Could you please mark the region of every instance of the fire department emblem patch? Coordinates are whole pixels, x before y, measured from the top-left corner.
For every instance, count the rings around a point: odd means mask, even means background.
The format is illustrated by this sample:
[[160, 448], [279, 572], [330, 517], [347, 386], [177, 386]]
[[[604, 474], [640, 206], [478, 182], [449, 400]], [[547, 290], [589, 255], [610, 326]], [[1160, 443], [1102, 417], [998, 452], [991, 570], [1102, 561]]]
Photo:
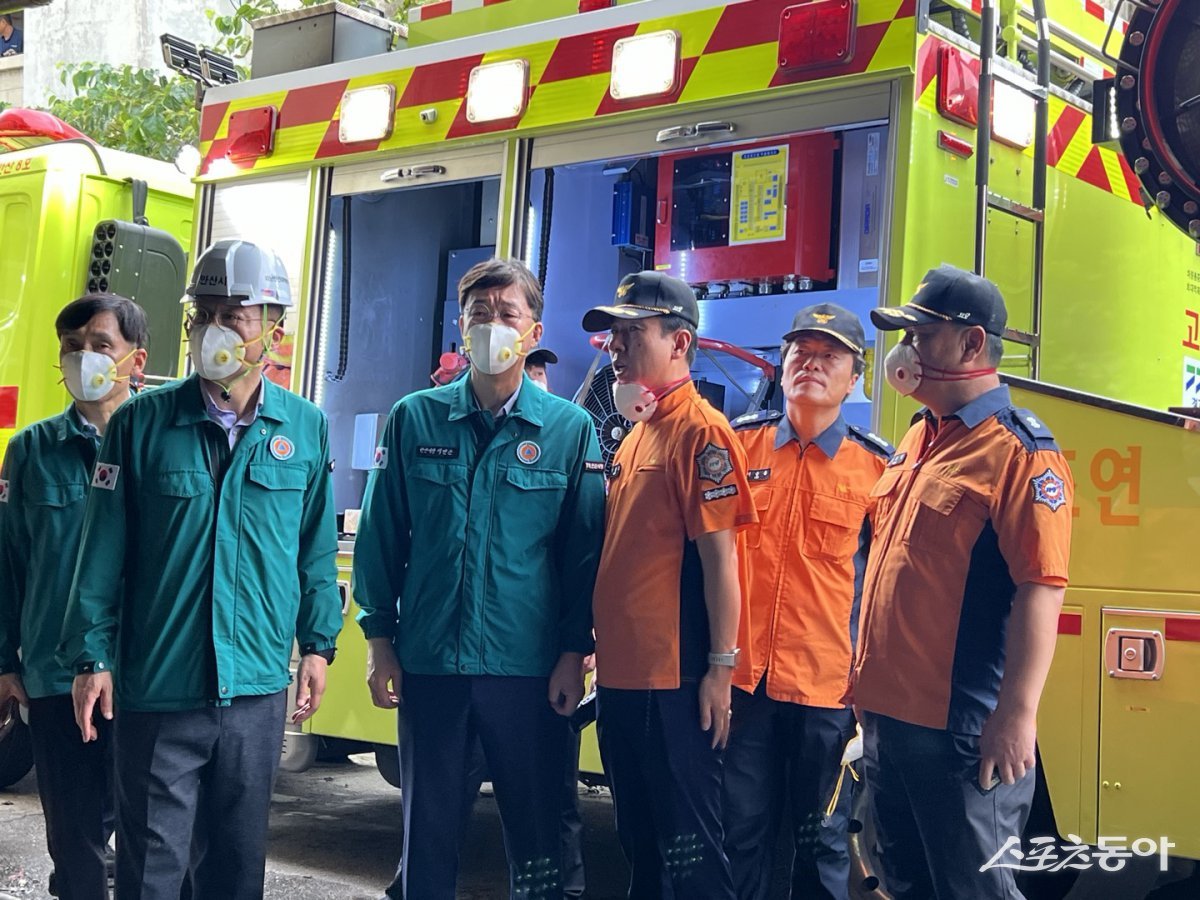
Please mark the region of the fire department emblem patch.
[[115, 489], [117, 483], [120, 467], [116, 465], [105, 463], [101, 463], [96, 466], [91, 484], [92, 487], [111, 491]]
[[9, 503], [9, 481], [7, 480], [0, 479], [0, 503]]
[[696, 457], [699, 480], [708, 481], [718, 485], [733, 471], [729, 450], [720, 447], [710, 442], [705, 447]]
[[1048, 468], [1044, 473], [1031, 479], [1031, 483], [1033, 491], [1033, 502], [1043, 504], [1049, 507], [1052, 511], [1056, 511], [1063, 506], [1066, 502], [1064, 481]]
[[293, 443], [286, 437], [280, 435], [272, 438], [269, 447], [272, 456], [278, 460], [282, 461], [290, 459], [294, 455], [295, 449]]
[[376, 447], [374, 458], [374, 469], [386, 469], [388, 460], [388, 448], [383, 446]]
[[541, 449], [539, 445], [532, 441], [522, 441], [515, 450], [519, 461], [527, 465], [531, 465], [537, 462], [541, 455]]

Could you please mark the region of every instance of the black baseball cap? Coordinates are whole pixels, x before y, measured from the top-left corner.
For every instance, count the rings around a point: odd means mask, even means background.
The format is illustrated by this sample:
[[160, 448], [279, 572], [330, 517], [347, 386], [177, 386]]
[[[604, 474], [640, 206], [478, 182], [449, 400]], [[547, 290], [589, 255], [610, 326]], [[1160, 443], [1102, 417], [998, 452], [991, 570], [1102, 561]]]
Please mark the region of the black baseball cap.
[[617, 289], [614, 304], [595, 307], [584, 315], [582, 326], [586, 332], [601, 332], [609, 329], [615, 319], [631, 320], [663, 315], [678, 315], [695, 328], [699, 327], [699, 310], [693, 290], [683, 281], [656, 271], [644, 271], [623, 277]]
[[946, 264], [927, 272], [910, 302], [902, 306], [877, 308], [870, 313], [872, 321], [880, 330], [897, 330], [911, 326], [943, 322], [982, 327], [990, 334], [1003, 337], [1007, 321], [1007, 311], [1003, 297], [994, 283], [973, 273]]
[[822, 303], [803, 308], [795, 315], [790, 331], [783, 336], [782, 340], [785, 344], [808, 332], [816, 332], [831, 336], [860, 356], [864, 352], [865, 338], [863, 326], [858, 316], [843, 307], [830, 303]]
[[525, 365], [536, 365], [557, 364], [559, 360], [556, 354], [551, 349], [538, 347], [526, 355]]

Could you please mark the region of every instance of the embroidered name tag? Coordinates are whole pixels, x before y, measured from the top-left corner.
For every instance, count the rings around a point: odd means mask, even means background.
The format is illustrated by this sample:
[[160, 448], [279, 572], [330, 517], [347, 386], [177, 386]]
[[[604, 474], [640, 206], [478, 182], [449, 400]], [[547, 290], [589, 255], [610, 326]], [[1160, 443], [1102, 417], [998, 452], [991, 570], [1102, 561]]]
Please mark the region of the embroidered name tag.
[[459, 457], [459, 449], [455, 447], [425, 446], [417, 446], [417, 456], [428, 458], [449, 459], [453, 459]]
[[604, 470], [604, 464], [600, 461], [585, 460], [584, 467], [585, 472], [590, 473], [603, 474]]
[[738, 491], [737, 485], [731, 484], [724, 486], [707, 490], [703, 492], [703, 499], [706, 501], [712, 501], [736, 495]]
[[772, 469], [768, 468], [763, 469], [750, 469], [748, 472], [748, 479], [752, 482], [760, 482], [769, 480]]

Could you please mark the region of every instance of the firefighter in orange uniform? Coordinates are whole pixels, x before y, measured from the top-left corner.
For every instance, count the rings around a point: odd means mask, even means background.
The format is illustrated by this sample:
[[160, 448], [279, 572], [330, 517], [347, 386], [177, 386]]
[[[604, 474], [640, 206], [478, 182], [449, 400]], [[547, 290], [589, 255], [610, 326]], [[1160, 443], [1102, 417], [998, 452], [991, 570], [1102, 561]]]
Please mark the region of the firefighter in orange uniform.
[[835, 304], [819, 304], [800, 310], [783, 340], [782, 359], [786, 414], [773, 410], [747, 415], [733, 423], [748, 456], [749, 480], [760, 524], [743, 531], [738, 546], [749, 569], [749, 628], [743, 628], [743, 656], [734, 677], [733, 715], [724, 776], [725, 841], [740, 900], [766, 900], [772, 879], [772, 854], [785, 805], [789, 808], [795, 853], [791, 877], [791, 896], [846, 900], [849, 878], [847, 835], [850, 790], [837, 790], [843, 748], [856, 732], [853, 711], [844, 703], [858, 624], [861, 581], [871, 534], [866, 512], [870, 492], [892, 451], [889, 444], [864, 429], [846, 424], [841, 408], [864, 372], [864, 331], [858, 316]]
[[622, 279], [614, 305], [593, 309], [583, 318], [585, 331], [612, 330], [609, 347], [617, 380], [613, 396], [621, 413], [636, 423], [615, 455], [606, 507], [605, 537], [593, 599], [598, 681], [598, 726], [601, 755], [612, 786], [620, 843], [632, 869], [628, 897], [642, 900], [671, 896], [693, 900], [734, 900], [734, 890], [723, 845], [721, 753], [728, 733], [731, 682], [743, 595], [736, 544], [736, 530], [754, 521], [744, 455], [726, 418], [701, 398], [690, 378], [699, 315], [694, 293], [684, 282], [655, 272], [641, 272]]
[[862, 622], [852, 689], [864, 731], [864, 767], [878, 829], [887, 889], [894, 898], [1005, 900], [1021, 897], [1010, 869], [989, 865], [1009, 839], [1022, 835], [1033, 797], [1037, 707], [1054, 652], [1058, 619], [1068, 575], [1073, 485], [1071, 473], [1048, 428], [1031, 411], [1015, 408], [996, 374], [1008, 314], [997, 286], [970, 273], [946, 265], [928, 272], [910, 304], [871, 313], [877, 328], [906, 332], [884, 364], [892, 388], [925, 403], [872, 493], [873, 544], [864, 583]]

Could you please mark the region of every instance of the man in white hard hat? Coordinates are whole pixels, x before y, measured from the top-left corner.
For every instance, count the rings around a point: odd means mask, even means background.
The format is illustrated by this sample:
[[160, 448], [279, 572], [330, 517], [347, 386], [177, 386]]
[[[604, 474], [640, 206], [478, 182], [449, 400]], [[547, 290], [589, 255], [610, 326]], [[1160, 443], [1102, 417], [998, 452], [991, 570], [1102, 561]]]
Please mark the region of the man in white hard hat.
[[264, 355], [281, 334], [280, 321], [292, 302], [286, 271], [276, 254], [244, 241], [220, 241], [200, 256], [187, 291], [189, 354], [198, 374], [135, 398], [112, 416], [92, 475], [80, 551], [57, 657], [73, 671], [76, 720], [86, 743], [96, 738], [94, 715], [115, 720], [118, 814], [116, 894], [124, 900], [177, 900], [190, 867], [196, 897], [247, 900], [263, 896], [269, 800], [279, 757], [293, 639], [301, 646], [293, 722], [311, 717], [319, 705], [342, 619], [335, 564], [337, 542], [326, 419], [313, 404], [261, 378]]

